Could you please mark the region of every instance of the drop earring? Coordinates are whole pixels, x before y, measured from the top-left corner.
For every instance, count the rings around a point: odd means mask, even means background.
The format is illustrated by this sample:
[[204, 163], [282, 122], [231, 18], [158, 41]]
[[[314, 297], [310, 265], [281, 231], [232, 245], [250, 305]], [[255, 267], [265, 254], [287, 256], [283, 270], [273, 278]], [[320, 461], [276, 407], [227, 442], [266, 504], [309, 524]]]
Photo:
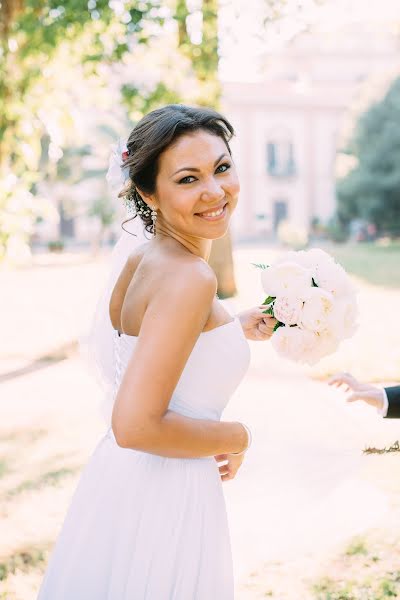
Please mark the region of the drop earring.
[[157, 234], [156, 233], [156, 228], [157, 212], [155, 208], [153, 206], [151, 213], [152, 224], [153, 230], [153, 235]]

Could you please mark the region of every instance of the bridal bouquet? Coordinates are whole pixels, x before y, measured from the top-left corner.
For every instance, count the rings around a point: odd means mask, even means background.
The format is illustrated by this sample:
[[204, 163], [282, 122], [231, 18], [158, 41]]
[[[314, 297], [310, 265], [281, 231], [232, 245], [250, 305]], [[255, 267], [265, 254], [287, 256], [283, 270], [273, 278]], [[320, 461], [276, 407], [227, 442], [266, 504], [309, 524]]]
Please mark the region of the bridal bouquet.
[[319, 249], [313, 249], [306, 251], [290, 251], [272, 265], [256, 264], [261, 270], [261, 282], [267, 297], [263, 303], [267, 308], [264, 312], [275, 317], [277, 321], [271, 341], [272, 345], [279, 354], [294, 361], [311, 365], [336, 350], [341, 341], [352, 336], [356, 329], [357, 308], [356, 293], [346, 272], [329, 254]]

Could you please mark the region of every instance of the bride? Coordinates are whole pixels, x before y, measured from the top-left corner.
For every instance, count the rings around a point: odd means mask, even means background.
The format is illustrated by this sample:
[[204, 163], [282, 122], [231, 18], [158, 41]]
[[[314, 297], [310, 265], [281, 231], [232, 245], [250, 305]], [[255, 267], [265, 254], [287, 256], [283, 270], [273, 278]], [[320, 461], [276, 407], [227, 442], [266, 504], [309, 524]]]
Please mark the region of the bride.
[[113, 345], [112, 374], [114, 381], [109, 428], [83, 471], [48, 566], [37, 600], [233, 600], [233, 573], [230, 540], [222, 483], [236, 475], [251, 441], [250, 431], [244, 423], [221, 421], [221, 414], [247, 370], [249, 359], [248, 340], [269, 340], [276, 322], [258, 306], [232, 318], [216, 297], [217, 280], [208, 263], [212, 240], [224, 236], [238, 200], [239, 184], [229, 145], [234, 129], [223, 116], [210, 109], [171, 104], [148, 114], [137, 124], [129, 136], [123, 166], [130, 174], [122, 195], [153, 238], [131, 249], [110, 296], [108, 318], [112, 325]]

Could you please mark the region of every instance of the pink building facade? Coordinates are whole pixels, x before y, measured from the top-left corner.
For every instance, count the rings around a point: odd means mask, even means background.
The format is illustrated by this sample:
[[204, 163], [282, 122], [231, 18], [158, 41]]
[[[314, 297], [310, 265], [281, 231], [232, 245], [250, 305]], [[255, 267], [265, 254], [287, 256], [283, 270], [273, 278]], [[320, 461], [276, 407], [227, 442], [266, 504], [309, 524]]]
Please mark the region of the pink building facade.
[[315, 30], [300, 34], [280, 52], [269, 56], [263, 81], [251, 83], [225, 82], [223, 89], [224, 111], [233, 123], [237, 134], [232, 146], [241, 181], [241, 199], [232, 224], [232, 231], [234, 239], [248, 239], [260, 237], [273, 237], [281, 220], [285, 219], [296, 227], [308, 231], [314, 218], [324, 223], [335, 213], [335, 168], [338, 152], [343, 141], [343, 132], [349, 112], [360, 99], [374, 78], [393, 77], [400, 73], [399, 37], [384, 27], [373, 27], [364, 23], [356, 23], [338, 30], [328, 31]]

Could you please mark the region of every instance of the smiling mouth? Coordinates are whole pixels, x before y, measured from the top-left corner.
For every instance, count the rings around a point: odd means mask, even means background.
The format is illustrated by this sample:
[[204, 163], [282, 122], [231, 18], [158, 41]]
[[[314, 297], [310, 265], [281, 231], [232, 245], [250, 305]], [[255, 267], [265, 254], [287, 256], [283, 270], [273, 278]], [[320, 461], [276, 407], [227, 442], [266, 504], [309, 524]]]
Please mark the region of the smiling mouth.
[[208, 211], [200, 213], [195, 213], [195, 215], [201, 218], [208, 220], [217, 220], [223, 217], [226, 213], [226, 208], [228, 203], [226, 202], [224, 205], [219, 208], [212, 211]]

